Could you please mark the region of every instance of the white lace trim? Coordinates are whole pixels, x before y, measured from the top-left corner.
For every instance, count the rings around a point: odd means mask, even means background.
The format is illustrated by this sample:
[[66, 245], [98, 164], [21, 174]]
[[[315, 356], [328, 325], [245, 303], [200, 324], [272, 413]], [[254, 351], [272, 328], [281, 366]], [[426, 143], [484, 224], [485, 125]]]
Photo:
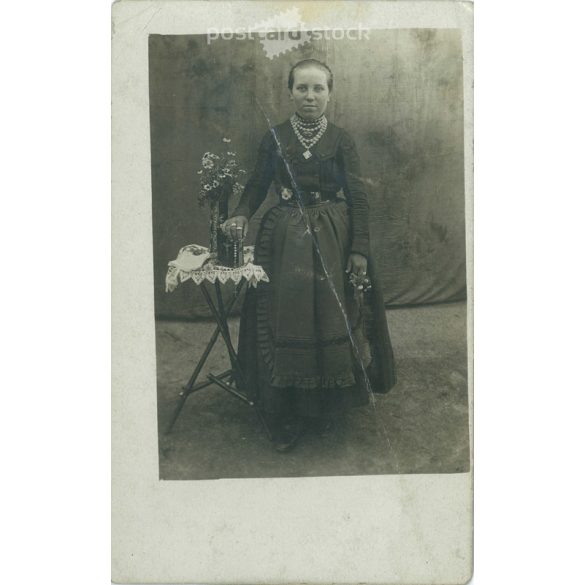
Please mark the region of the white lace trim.
[[262, 267], [252, 263], [254, 246], [244, 246], [244, 265], [237, 268], [231, 268], [217, 265], [210, 257], [209, 249], [195, 244], [182, 247], [176, 259], [170, 262], [165, 281], [166, 285], [166, 292], [173, 292], [178, 285], [190, 279], [198, 285], [205, 281], [214, 283], [218, 280], [223, 284], [230, 280], [237, 284], [243, 278], [248, 281], [248, 285], [256, 287], [260, 281], [269, 282], [268, 277]]

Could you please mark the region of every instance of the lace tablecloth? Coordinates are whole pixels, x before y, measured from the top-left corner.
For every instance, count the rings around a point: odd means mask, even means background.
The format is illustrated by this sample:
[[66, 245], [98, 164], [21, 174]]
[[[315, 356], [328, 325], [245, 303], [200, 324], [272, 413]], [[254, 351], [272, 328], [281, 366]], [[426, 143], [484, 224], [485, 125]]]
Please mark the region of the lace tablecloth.
[[244, 265], [238, 268], [231, 268], [217, 265], [210, 255], [208, 248], [195, 244], [182, 247], [176, 259], [170, 262], [166, 277], [166, 292], [173, 292], [179, 284], [191, 279], [198, 285], [205, 281], [214, 283], [218, 280], [223, 284], [230, 280], [238, 284], [242, 278], [247, 280], [250, 286], [256, 287], [259, 282], [263, 281], [268, 282], [269, 280], [263, 268], [252, 263], [254, 246], [244, 246]]

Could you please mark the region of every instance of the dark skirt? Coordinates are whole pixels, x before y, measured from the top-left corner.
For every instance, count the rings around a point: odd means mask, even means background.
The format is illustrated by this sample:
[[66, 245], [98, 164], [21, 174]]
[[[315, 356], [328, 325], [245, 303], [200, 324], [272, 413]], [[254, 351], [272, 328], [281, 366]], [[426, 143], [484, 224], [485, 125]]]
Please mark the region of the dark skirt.
[[368, 265], [368, 275], [372, 283], [371, 292], [357, 295], [345, 271], [350, 249], [350, 218], [346, 201], [338, 200], [305, 207], [304, 217], [295, 205], [281, 204], [269, 210], [263, 218], [256, 242], [254, 263], [264, 267], [270, 281], [247, 290], [241, 317], [238, 353], [244, 373], [249, 397], [257, 403], [263, 411], [272, 415], [292, 415], [318, 417], [335, 415], [349, 407], [368, 404], [371, 392], [387, 392], [395, 383], [394, 363], [381, 292], [376, 284], [375, 271], [370, 258]]

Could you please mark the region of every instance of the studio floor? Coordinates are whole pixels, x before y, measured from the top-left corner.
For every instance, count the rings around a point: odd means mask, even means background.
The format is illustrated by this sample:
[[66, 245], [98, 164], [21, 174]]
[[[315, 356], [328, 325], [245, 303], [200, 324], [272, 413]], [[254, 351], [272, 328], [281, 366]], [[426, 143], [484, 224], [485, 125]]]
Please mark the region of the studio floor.
[[[387, 395], [375, 395], [375, 403], [349, 412], [331, 431], [320, 435], [314, 432], [304, 435], [294, 450], [284, 454], [274, 451], [253, 408], [213, 385], [190, 396], [172, 432], [164, 434], [182, 387], [188, 380], [215, 327], [212, 321], [187, 322], [157, 321], [157, 360], [160, 478], [167, 480], [356, 475], [411, 473], [452, 473], [469, 470], [469, 452], [467, 371], [466, 303], [440, 305], [390, 310], [386, 312], [397, 365], [398, 383]], [[223, 345], [218, 341], [199, 379], [203, 380], [208, 372], [218, 373], [228, 369], [230, 363]], [[238, 319], [230, 320], [230, 331], [237, 337]]]

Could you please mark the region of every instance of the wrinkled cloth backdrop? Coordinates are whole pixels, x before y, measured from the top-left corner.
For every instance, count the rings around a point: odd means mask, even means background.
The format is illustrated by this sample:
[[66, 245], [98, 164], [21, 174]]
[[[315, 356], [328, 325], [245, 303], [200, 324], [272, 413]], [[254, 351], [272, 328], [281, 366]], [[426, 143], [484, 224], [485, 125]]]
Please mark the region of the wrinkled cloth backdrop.
[[[369, 184], [371, 240], [386, 307], [445, 302], [464, 299], [466, 288], [465, 257], [462, 56], [460, 31], [444, 29], [401, 29], [369, 32], [370, 40], [317, 40], [269, 60], [258, 38], [241, 40], [215, 40], [209, 43], [204, 35], [151, 35], [149, 41], [155, 310], [158, 318], [191, 318], [209, 315], [198, 288], [188, 282], [171, 294], [164, 293], [167, 264], [184, 244], [209, 244], [208, 211], [198, 206], [198, 171], [203, 153], [224, 148], [223, 137], [231, 138], [230, 149], [237, 152], [246, 168], [252, 170], [260, 140], [268, 125], [255, 100], [259, 101], [274, 125], [293, 113], [286, 84], [290, 66], [303, 58], [316, 58], [327, 62], [334, 72], [334, 92], [326, 114], [334, 123], [347, 129], [356, 141], [361, 158], [363, 174]], [[261, 214], [277, 200], [271, 192], [252, 224], [247, 243], [253, 243]]]

